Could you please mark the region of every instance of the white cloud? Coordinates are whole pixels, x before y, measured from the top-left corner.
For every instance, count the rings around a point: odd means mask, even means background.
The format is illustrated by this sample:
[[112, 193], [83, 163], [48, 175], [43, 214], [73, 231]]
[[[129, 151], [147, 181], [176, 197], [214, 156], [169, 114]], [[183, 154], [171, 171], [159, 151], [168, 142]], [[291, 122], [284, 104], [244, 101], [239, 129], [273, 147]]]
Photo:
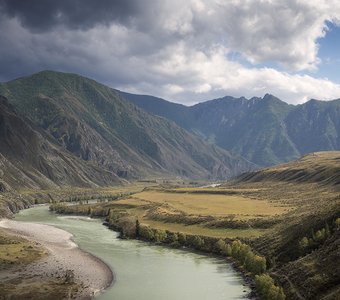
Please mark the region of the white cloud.
[[[219, 41], [225, 46], [240, 53], [250, 62], [254, 64], [263, 62], [274, 61], [292, 71], [315, 69], [321, 60], [317, 57], [318, 49], [317, 40], [325, 35], [327, 30], [326, 21], [338, 22], [340, 17], [340, 2], [336, 0], [289, 0], [285, 1], [277, 0], [238, 0], [228, 1], [216, 0], [204, 2], [209, 9], [209, 14], [201, 10], [195, 12], [196, 17], [193, 22], [197, 28], [205, 28], [215, 41]], [[200, 30], [200, 34], [207, 36], [206, 32]]]
[[[199, 1], [162, 0], [149, 5], [129, 22], [125, 24], [113, 23], [108, 26], [104, 25], [83, 29], [70, 29], [59, 26], [40, 32], [33, 32], [23, 27], [18, 20], [2, 18], [0, 22], [0, 39], [5, 47], [0, 48], [1, 77], [11, 76], [21, 70], [27, 74], [43, 69], [52, 69], [77, 73], [91, 77], [116, 88], [137, 93], [147, 93], [188, 104], [227, 95], [253, 97], [271, 93], [290, 103], [300, 103], [311, 98], [326, 99], [340, 98], [340, 85], [325, 79], [294, 73], [297, 70], [305, 70], [316, 69], [319, 63], [317, 39], [326, 33], [325, 21], [339, 22], [340, 4], [335, 0], [325, 1], [289, 0], [285, 1], [267, 0]], [[228, 59], [228, 54], [238, 52], [252, 64], [263, 62], [274, 62], [287, 67], [285, 72], [269, 68], [245, 65], [238, 61]]]
[[[166, 82], [177, 82], [176, 86], [182, 88], [168, 89], [167, 84], [154, 86], [150, 87], [143, 84], [139, 85], [137, 81], [133, 86], [134, 92], [138, 91], [139, 86], [141, 93], [149, 93], [154, 94], [183, 103], [192, 104], [199, 101], [220, 97], [227, 95], [251, 97], [256, 96], [262, 97], [265, 93], [270, 93], [289, 103], [296, 104], [304, 102], [312, 98], [327, 100], [340, 98], [340, 85], [332, 82], [326, 79], [314, 78], [308, 75], [290, 74], [285, 72], [281, 72], [271, 68], [247, 68], [236, 62], [227, 60], [225, 56], [225, 49], [221, 47], [212, 50], [207, 54], [184, 47], [182, 43], [177, 50], [171, 49], [167, 55], [164, 55], [162, 63], [156, 66], [151, 72], [158, 75]], [[122, 89], [129, 89], [131, 85], [121, 86]], [[168, 56], [168, 60], [164, 60], [165, 56]]]

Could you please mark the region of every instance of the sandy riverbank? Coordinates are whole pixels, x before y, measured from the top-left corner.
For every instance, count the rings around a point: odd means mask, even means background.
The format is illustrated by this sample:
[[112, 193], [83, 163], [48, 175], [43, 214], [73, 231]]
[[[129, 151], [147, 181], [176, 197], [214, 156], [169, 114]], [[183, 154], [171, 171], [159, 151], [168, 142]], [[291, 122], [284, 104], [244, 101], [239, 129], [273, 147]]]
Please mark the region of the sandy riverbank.
[[110, 268], [104, 262], [92, 255], [79, 249], [77, 245], [72, 240], [72, 235], [64, 230], [47, 225], [31, 223], [25, 223], [6, 219], [0, 220], [0, 227], [5, 228], [7, 232], [27, 239], [43, 246], [50, 254], [36, 262], [21, 268], [15, 271], [8, 271], [0, 275], [0, 279], [7, 278], [5, 279], [14, 278], [17, 276], [30, 278], [36, 276], [42, 276], [52, 278], [62, 278], [65, 274], [67, 270], [73, 270], [74, 274], [75, 282], [82, 286], [80, 293], [78, 293], [77, 298], [82, 299], [89, 298], [103, 290], [112, 284], [113, 280], [113, 274]]

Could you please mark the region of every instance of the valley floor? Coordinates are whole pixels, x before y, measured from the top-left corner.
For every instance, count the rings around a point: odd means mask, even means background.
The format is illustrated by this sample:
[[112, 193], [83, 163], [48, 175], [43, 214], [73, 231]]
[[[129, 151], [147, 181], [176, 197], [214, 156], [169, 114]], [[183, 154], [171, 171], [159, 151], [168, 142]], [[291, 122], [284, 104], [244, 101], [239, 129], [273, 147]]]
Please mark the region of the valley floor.
[[202, 251], [218, 253], [217, 247], [226, 244], [231, 245], [237, 239], [251, 247], [255, 253], [266, 259], [267, 272], [274, 278], [275, 282], [284, 288], [286, 299], [333, 299], [339, 292], [340, 269], [333, 263], [339, 260], [340, 208], [339, 186], [314, 182], [299, 182], [267, 180], [256, 182], [235, 182], [215, 188], [183, 187], [151, 187], [113, 201], [72, 205], [65, 203], [56, 203], [50, 207], [58, 213], [88, 215], [92, 217], [104, 217], [111, 228], [120, 231], [122, 236], [149, 240], [157, 243], [194, 248]]
[[[271, 276], [277, 286], [282, 286], [287, 299], [320, 299], [324, 300], [337, 299], [340, 289], [340, 267], [337, 263], [340, 259], [340, 153], [320, 153], [307, 156], [298, 161], [247, 174], [235, 181], [217, 187], [203, 188], [191, 184], [185, 185], [179, 182], [129, 186], [122, 188], [115, 188], [92, 190], [67, 190], [51, 191], [37, 195], [29, 191], [20, 194], [31, 199], [30, 203], [34, 203], [41, 199], [51, 203], [50, 209], [62, 214], [73, 214], [104, 218], [109, 227], [120, 232], [122, 237], [137, 238], [177, 247], [188, 247], [211, 253], [223, 254], [236, 259], [242, 267], [249, 265], [248, 271], [253, 275], [265, 273]], [[22, 201], [20, 197], [6, 204], [3, 196], [0, 200], [0, 213], [2, 204], [14, 211]], [[275, 292], [279, 295], [273, 298], [263, 294], [263, 299], [284, 299], [275, 286], [271, 284], [272, 288], [268, 292]], [[262, 280], [270, 280], [265, 275]]]

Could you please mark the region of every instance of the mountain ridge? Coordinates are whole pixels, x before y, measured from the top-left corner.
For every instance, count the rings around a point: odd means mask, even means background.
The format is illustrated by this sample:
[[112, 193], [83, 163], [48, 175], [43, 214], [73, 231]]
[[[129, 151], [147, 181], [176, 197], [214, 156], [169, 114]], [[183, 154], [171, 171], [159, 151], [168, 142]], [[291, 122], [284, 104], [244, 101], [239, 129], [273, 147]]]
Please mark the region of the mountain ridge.
[[23, 116], [61, 148], [81, 160], [95, 165], [124, 179], [134, 179], [151, 177], [178, 176], [200, 179], [227, 178], [256, 167], [240, 157], [234, 157], [226, 151], [216, 146], [208, 144], [195, 135], [188, 132], [171, 121], [157, 116], [153, 116], [124, 99], [121, 95], [114, 90], [93, 80], [75, 74], [63, 73], [51, 71], [45, 71], [0, 84], [0, 94], [4, 95], [20, 116]]
[[[190, 106], [182, 106], [165, 100], [159, 101], [156, 97], [132, 95], [125, 92], [124, 96], [132, 102], [151, 113], [170, 119], [186, 129], [200, 135], [205, 139], [235, 154], [239, 155], [260, 166], [264, 167], [294, 160], [310, 152], [340, 149], [340, 99], [327, 102], [313, 99], [303, 104], [295, 105], [289, 104], [268, 93], [263, 98], [255, 97], [248, 99], [244, 97], [236, 98], [228, 96], [203, 102]], [[153, 105], [146, 105], [149, 100]]]

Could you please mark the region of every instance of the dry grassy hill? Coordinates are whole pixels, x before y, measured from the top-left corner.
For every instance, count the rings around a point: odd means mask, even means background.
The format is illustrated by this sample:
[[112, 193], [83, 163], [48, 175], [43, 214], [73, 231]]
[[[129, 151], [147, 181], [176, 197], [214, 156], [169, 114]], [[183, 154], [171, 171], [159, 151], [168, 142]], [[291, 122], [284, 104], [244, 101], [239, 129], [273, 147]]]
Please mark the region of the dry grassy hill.
[[238, 178], [240, 182], [251, 182], [272, 181], [301, 182], [315, 182], [323, 184], [336, 185], [340, 184], [340, 151], [328, 151], [326, 152], [317, 152], [306, 155], [297, 161], [295, 161], [258, 171], [244, 174]]
[[296, 208], [284, 215], [268, 234], [252, 241], [253, 247], [271, 260], [271, 274], [278, 279], [285, 289], [288, 299], [339, 299], [340, 291], [340, 233], [340, 152], [319, 152], [307, 155], [296, 161], [259, 171], [242, 175], [232, 186], [240, 188], [253, 188], [259, 190], [258, 197], [262, 199], [266, 199], [272, 203], [282, 203]]

